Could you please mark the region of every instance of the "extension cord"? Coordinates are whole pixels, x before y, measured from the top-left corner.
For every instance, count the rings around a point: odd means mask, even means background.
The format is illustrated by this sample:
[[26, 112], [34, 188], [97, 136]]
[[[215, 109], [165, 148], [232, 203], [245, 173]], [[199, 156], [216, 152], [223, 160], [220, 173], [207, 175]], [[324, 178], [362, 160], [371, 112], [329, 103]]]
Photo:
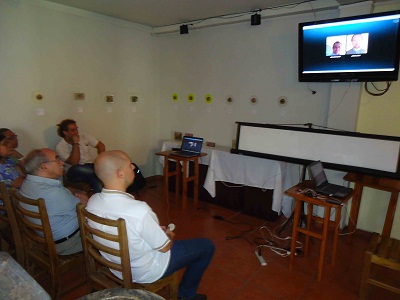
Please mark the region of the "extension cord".
[[260, 255], [256, 249], [255, 254], [259, 261], [261, 265], [262, 266], [266, 266], [267, 264], [265, 260], [264, 259], [261, 254]]

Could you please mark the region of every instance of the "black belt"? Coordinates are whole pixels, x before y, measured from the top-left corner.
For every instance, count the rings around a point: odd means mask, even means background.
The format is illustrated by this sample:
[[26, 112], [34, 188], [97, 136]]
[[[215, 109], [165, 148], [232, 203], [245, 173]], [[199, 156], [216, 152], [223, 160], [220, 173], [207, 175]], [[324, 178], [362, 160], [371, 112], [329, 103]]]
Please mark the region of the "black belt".
[[79, 232], [80, 228], [78, 227], [75, 231], [68, 236], [53, 242], [56, 244], [58, 244], [63, 242], [66, 241], [71, 238], [78, 232]]

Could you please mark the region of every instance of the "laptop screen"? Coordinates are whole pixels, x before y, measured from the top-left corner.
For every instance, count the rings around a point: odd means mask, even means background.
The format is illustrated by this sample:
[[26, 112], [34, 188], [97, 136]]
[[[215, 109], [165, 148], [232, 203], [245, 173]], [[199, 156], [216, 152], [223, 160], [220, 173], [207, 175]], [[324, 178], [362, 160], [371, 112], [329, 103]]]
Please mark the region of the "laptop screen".
[[323, 184], [328, 182], [327, 179], [326, 175], [324, 171], [322, 163], [320, 161], [316, 161], [316, 162], [311, 163], [308, 167], [310, 174], [316, 186], [317, 187], [318, 187]]
[[194, 153], [200, 153], [201, 151], [203, 140], [203, 138], [194, 137], [184, 136], [182, 142], [181, 149], [182, 151], [186, 151]]

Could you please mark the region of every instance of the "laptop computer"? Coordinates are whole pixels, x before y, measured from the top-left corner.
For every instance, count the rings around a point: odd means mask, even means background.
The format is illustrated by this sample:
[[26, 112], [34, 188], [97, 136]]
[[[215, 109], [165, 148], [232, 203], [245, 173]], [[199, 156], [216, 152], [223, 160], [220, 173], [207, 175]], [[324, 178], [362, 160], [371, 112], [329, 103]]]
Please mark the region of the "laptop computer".
[[177, 156], [184, 157], [192, 157], [200, 155], [202, 147], [203, 142], [203, 138], [196, 137], [184, 136], [182, 140], [182, 142], [181, 147], [179, 151], [174, 151], [170, 154]]
[[344, 198], [349, 195], [352, 191], [352, 189], [338, 185], [329, 183], [328, 181], [321, 161], [317, 161], [312, 163], [308, 166], [309, 173], [316, 186], [315, 191], [322, 194], [337, 198]]

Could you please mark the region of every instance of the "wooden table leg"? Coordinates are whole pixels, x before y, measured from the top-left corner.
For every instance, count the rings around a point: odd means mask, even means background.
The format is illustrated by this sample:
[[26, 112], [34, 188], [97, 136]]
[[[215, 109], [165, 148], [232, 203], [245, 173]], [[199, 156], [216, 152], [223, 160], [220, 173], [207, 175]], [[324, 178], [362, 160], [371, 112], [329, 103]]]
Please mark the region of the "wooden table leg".
[[[352, 198], [352, 204], [348, 226], [348, 233], [352, 233], [355, 231], [357, 224], [360, 206], [361, 199], [363, 190], [363, 185], [356, 183], [355, 182], [354, 193], [354, 194]], [[347, 238], [347, 243], [351, 243], [352, 234], [349, 234]]]
[[296, 242], [298, 234], [297, 229], [300, 217], [300, 216], [302, 201], [295, 199], [295, 204], [293, 225], [292, 234], [291, 248], [290, 255], [290, 260], [289, 269], [292, 270], [293, 265], [293, 261], [295, 256]]
[[199, 159], [197, 156], [194, 160], [194, 193], [193, 191], [194, 197], [194, 206], [196, 210], [198, 207], [199, 186]]
[[164, 198], [167, 203], [169, 202], [169, 189], [168, 185], [169, 181], [169, 168], [168, 164], [169, 162], [166, 158], [164, 161]]
[[390, 201], [389, 203], [387, 212], [384, 225], [382, 232], [382, 235], [390, 237], [392, 227], [396, 209], [399, 192], [392, 191]]
[[[307, 223], [306, 227], [307, 231], [309, 231], [311, 230], [311, 226], [313, 210], [313, 204], [309, 203], [307, 203]], [[307, 234], [306, 237], [305, 248], [304, 255], [306, 256], [308, 255], [310, 239], [310, 235]]]
[[324, 212], [323, 229], [321, 242], [320, 253], [318, 268], [317, 281], [321, 281], [322, 276], [322, 272], [325, 255], [326, 244], [328, 228], [329, 227], [330, 211], [330, 206], [326, 206], [324, 209]]
[[181, 168], [180, 162], [179, 160], [175, 160], [175, 184], [176, 182], [175, 191], [175, 200], [177, 204], [179, 200], [180, 188]]
[[183, 160], [182, 173], [182, 208], [185, 210], [187, 207], [187, 198], [188, 180], [189, 175], [188, 172], [188, 167], [187, 160]]
[[335, 222], [333, 245], [331, 261], [331, 265], [335, 265], [336, 249], [338, 241], [338, 237], [340, 229], [340, 225], [341, 213], [342, 207], [340, 206], [335, 208]]

